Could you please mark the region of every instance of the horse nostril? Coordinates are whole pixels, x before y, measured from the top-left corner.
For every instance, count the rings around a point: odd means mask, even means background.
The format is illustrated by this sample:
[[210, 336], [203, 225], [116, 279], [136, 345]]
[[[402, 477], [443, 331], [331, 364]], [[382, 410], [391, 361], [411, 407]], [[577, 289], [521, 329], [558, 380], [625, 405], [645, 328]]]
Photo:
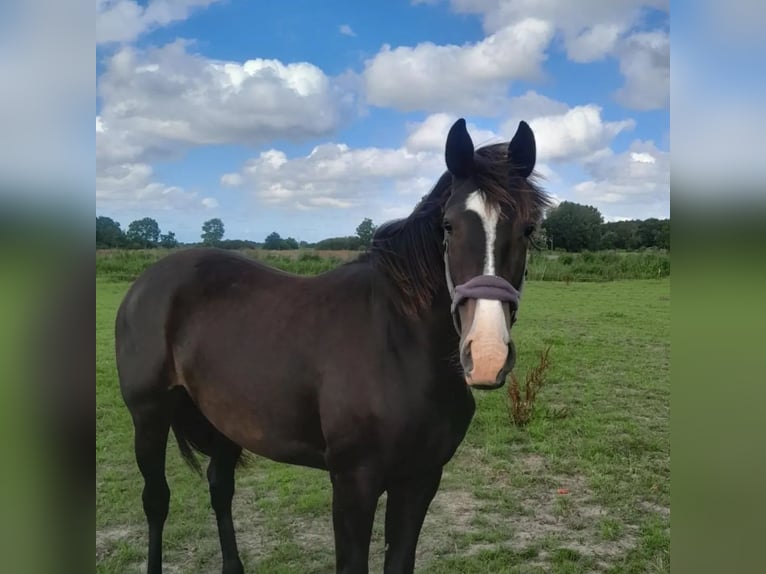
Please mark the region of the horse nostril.
[[473, 364], [471, 350], [471, 344], [469, 341], [464, 348], [461, 354], [461, 363], [465, 372], [470, 373], [473, 369]]

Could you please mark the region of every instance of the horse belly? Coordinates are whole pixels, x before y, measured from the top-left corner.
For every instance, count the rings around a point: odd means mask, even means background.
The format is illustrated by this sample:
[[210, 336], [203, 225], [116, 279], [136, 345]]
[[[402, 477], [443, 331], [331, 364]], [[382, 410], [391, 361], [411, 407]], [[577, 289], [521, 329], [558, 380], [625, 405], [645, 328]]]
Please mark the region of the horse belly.
[[325, 447], [317, 415], [300, 397], [290, 393], [281, 394], [266, 390], [275, 387], [254, 383], [245, 385], [235, 384], [212, 386], [201, 385], [190, 392], [201, 413], [225, 436], [248, 451], [281, 462], [323, 468]]

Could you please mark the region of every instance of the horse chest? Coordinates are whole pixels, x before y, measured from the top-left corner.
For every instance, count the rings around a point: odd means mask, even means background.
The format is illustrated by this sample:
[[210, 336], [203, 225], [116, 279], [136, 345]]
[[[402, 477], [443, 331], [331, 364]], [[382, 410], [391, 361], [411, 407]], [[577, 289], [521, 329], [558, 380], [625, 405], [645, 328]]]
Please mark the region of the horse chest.
[[433, 466], [446, 464], [452, 457], [465, 436], [474, 412], [473, 400], [467, 400], [445, 405], [425, 405], [420, 408], [406, 409], [406, 420], [400, 423], [390, 443], [395, 446], [393, 459], [395, 465]]

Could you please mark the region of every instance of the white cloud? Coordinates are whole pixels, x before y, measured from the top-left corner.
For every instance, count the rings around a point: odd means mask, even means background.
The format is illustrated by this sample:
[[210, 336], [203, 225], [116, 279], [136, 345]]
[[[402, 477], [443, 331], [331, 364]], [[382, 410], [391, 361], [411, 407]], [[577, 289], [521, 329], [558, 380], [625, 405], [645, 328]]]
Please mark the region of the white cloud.
[[[607, 150], [613, 138], [622, 131], [631, 129], [636, 125], [632, 119], [610, 122], [604, 122], [601, 116], [602, 109], [598, 105], [590, 104], [583, 106], [577, 106], [562, 113], [531, 118], [529, 122], [536, 139], [538, 160], [544, 162], [564, 162], [580, 160], [596, 157]], [[511, 134], [516, 130], [517, 122], [512, 120], [503, 125], [502, 132]]]
[[598, 60], [602, 58], [613, 50], [623, 29], [620, 25], [613, 23], [606, 24], [597, 24], [585, 30], [577, 36], [570, 39], [568, 45], [568, 54], [570, 59], [576, 62], [582, 63], [586, 63]]
[[218, 207], [219, 205], [218, 201], [214, 198], [210, 197], [204, 197], [201, 202], [202, 206], [203, 206], [208, 209], [214, 209]]
[[630, 157], [633, 162], [644, 163], [656, 163], [656, 158], [649, 153], [641, 152], [631, 152]]
[[[456, 115], [441, 113], [437, 113], [428, 116], [424, 121], [409, 125], [410, 132], [405, 144], [406, 148], [412, 152], [429, 151], [443, 153], [447, 136], [450, 128], [457, 119]], [[494, 132], [477, 128], [474, 124], [468, 123], [467, 128], [476, 147], [496, 142], [502, 140]]]
[[[407, 125], [409, 134], [401, 148], [353, 148], [341, 143], [327, 143], [314, 147], [307, 156], [289, 158], [283, 151], [271, 149], [246, 162], [239, 172], [223, 174], [221, 185], [241, 188], [267, 204], [284, 206], [289, 209], [348, 208], [373, 209], [382, 213], [402, 214], [401, 204], [385, 204], [395, 196], [421, 197], [429, 192], [446, 168], [444, 161], [444, 147], [448, 131], [457, 117], [441, 113], [427, 116], [423, 121]], [[508, 140], [512, 134], [500, 137], [492, 131], [481, 129], [470, 123], [468, 128], [476, 147]], [[538, 167], [546, 175], [557, 180], [556, 174], [546, 165], [539, 163]], [[544, 107], [550, 110], [550, 101]]]
[[371, 105], [392, 107], [404, 111], [425, 111], [502, 115], [501, 109], [507, 104], [509, 83], [519, 79], [535, 82], [543, 77], [542, 66], [554, 39], [559, 38], [568, 58], [577, 63], [593, 62], [609, 57], [617, 58], [626, 84], [615, 94], [622, 105], [635, 109], [667, 108], [669, 97], [669, 39], [666, 31], [636, 32], [643, 24], [648, 9], [669, 13], [669, 0], [585, 0], [574, 2], [565, 0], [450, 0], [453, 11], [480, 15], [488, 36], [479, 42], [463, 45], [436, 45], [427, 41], [412, 47], [391, 48], [388, 44], [373, 58], [368, 60], [363, 74], [368, 100]]
[[415, 196], [419, 198], [427, 194], [433, 187], [436, 182], [436, 177], [431, 177], [417, 176], [417, 177], [395, 180], [394, 187], [398, 195], [408, 195]]
[[307, 156], [289, 158], [281, 151], [269, 150], [248, 161], [237, 174], [224, 174], [221, 179], [221, 184], [243, 188], [265, 203], [299, 209], [330, 208], [342, 209], [375, 204], [385, 192], [412, 193], [426, 193], [444, 170], [443, 154], [428, 152], [413, 152], [404, 148], [363, 148], [353, 149], [344, 144], [327, 143], [315, 147]]
[[[456, 118], [448, 114], [431, 114], [421, 122], [408, 125], [409, 134], [401, 148], [352, 148], [344, 144], [328, 143], [317, 146], [306, 156], [289, 157], [283, 151], [271, 149], [250, 160], [236, 173], [223, 174], [220, 181], [222, 185], [241, 189], [267, 205], [280, 206], [289, 210], [332, 209], [355, 209], [354, 213], [366, 213], [385, 219], [402, 216], [411, 211], [414, 201], [428, 193], [446, 168], [444, 161], [444, 146], [448, 130]], [[477, 147], [511, 139], [513, 132], [500, 136], [489, 130], [478, 129], [475, 125], [469, 124], [469, 132]], [[561, 184], [561, 177], [546, 163], [538, 161], [537, 168], [546, 183]], [[400, 201], [396, 198], [414, 198], [410, 201]], [[550, 100], [542, 108], [551, 109]]]
[[452, 9], [460, 13], [476, 14], [482, 17], [485, 32], [491, 34], [531, 19], [544, 23], [560, 37], [565, 52], [570, 60], [580, 63], [594, 62], [607, 57], [618, 58], [625, 85], [616, 93], [621, 104], [634, 109], [654, 109], [667, 107], [669, 102], [669, 37], [665, 31], [635, 32], [642, 24], [647, 10], [653, 9], [669, 13], [669, 0], [580, 0], [576, 2], [569, 0], [451, 0]]
[[[513, 119], [501, 123], [501, 134], [489, 130], [481, 129], [471, 122], [466, 125], [476, 148], [497, 143], [508, 142], [513, 136], [518, 126], [517, 117], [528, 121], [539, 117], [546, 112], [567, 113], [568, 107], [564, 104], [532, 92], [528, 92], [522, 96], [511, 100], [510, 105]], [[445, 143], [449, 129], [458, 116], [440, 113], [428, 115], [422, 122], [408, 125], [409, 134], [405, 142], [405, 148], [412, 152], [424, 151], [443, 155]], [[401, 193], [417, 193], [422, 195], [428, 191], [433, 184], [433, 179], [417, 178], [400, 183]], [[545, 161], [547, 157], [539, 155], [535, 170], [544, 180], [545, 184], [561, 181], [560, 177]]]
[[532, 90], [530, 90], [522, 95], [510, 99], [508, 103], [508, 112], [509, 120], [516, 123], [520, 120], [528, 121], [534, 118], [539, 117], [564, 114], [569, 108], [568, 104], [550, 98]]
[[617, 91], [616, 95], [619, 102], [630, 109], [648, 110], [668, 107], [670, 98], [670, 42], [668, 34], [664, 32], [651, 32], [649, 33], [637, 33], [627, 38], [618, 49], [620, 70], [625, 79], [625, 85]]
[[477, 14], [482, 17], [485, 31], [491, 33], [529, 18], [534, 18], [547, 22], [555, 29], [561, 32], [564, 46], [569, 58], [575, 61], [582, 62], [594, 61], [608, 54], [613, 48], [618, 37], [625, 33], [641, 19], [643, 10], [649, 7], [669, 12], [669, 0], [581, 0], [574, 2], [566, 0], [451, 0], [451, 6], [456, 12]]
[[347, 36], [354, 37], [356, 36], [356, 34], [349, 24], [343, 24], [339, 26], [339, 30], [340, 34]]
[[542, 75], [540, 67], [545, 58], [545, 50], [553, 36], [553, 28], [545, 21], [528, 18], [501, 29], [477, 43], [461, 45], [437, 45], [430, 42], [421, 43], [413, 47], [391, 48], [388, 44], [374, 57], [366, 62], [363, 74], [368, 102], [373, 105], [393, 107], [403, 111], [419, 110], [500, 115], [507, 96], [508, 82], [516, 79], [533, 80], [540, 79]]
[[124, 48], [110, 58], [105, 71], [99, 79], [98, 92], [102, 99], [101, 120], [113, 134], [123, 136], [124, 144], [139, 146], [146, 152], [166, 148], [172, 150], [187, 146], [231, 143], [254, 144], [281, 138], [297, 140], [331, 133], [341, 121], [345, 105], [349, 100], [318, 67], [304, 62], [285, 64], [276, 60], [255, 59], [242, 62], [212, 60], [187, 52], [187, 43], [178, 41], [163, 47], [143, 52], [133, 48]]
[[156, 28], [167, 25], [173, 22], [187, 19], [195, 9], [203, 8], [221, 0], [151, 0], [145, 5], [139, 5], [136, 0], [96, 0], [96, 44], [104, 44], [116, 42], [129, 42], [135, 40], [141, 35]]
[[[280, 139], [298, 141], [331, 133], [341, 122], [351, 98], [317, 67], [304, 62], [287, 64], [274, 60], [255, 59], [242, 62], [211, 60], [188, 52], [186, 43], [178, 41], [161, 48], [142, 51], [129, 47], [121, 49], [107, 61], [105, 70], [99, 79], [98, 93], [102, 101], [100, 114], [96, 119], [96, 175], [106, 175], [111, 169], [126, 165], [141, 166], [177, 156], [190, 147], [236, 143], [252, 145]], [[115, 198], [126, 199], [115, 186], [98, 187], [112, 179], [97, 179], [97, 202], [101, 204]]]
[[301, 202], [296, 203], [299, 207], [308, 206], [309, 208], [314, 207], [324, 207], [345, 209], [350, 207], [354, 204], [351, 201], [338, 199], [336, 198], [323, 196], [322, 196], [308, 198], [305, 203]]
[[606, 219], [628, 218], [669, 217], [670, 175], [670, 156], [668, 152], [660, 150], [651, 142], [634, 141], [626, 152], [616, 154], [611, 152], [594, 161], [584, 164], [591, 178], [573, 186], [574, 200], [592, 204], [599, 208]]
[[211, 202], [216, 202], [213, 198], [199, 199], [196, 193], [188, 192], [179, 187], [166, 185], [154, 180], [153, 167], [144, 163], [124, 163], [126, 164], [113, 165], [101, 170], [96, 174], [96, 203], [99, 208], [107, 207], [111, 212], [130, 211], [138, 207], [147, 212], [170, 210], [184, 210], [214, 207]]
[[228, 174], [222, 175], [221, 182], [224, 186], [235, 187], [241, 185], [244, 181], [241, 175], [237, 173], [232, 173]]

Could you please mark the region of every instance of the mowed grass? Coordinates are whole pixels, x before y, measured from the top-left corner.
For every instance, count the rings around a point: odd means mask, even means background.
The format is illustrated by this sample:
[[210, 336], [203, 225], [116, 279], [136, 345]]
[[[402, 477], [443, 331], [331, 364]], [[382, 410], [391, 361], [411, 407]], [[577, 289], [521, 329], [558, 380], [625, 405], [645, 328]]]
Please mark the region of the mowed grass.
[[[434, 500], [421, 535], [416, 571], [429, 573], [540, 572], [670, 572], [670, 444], [669, 437], [670, 279], [591, 283], [531, 281], [526, 285], [515, 337], [520, 356], [516, 372], [521, 376], [537, 362], [538, 353], [550, 344], [552, 364], [546, 385], [538, 394], [538, 408], [532, 422], [522, 430], [509, 424], [506, 391], [476, 392], [477, 412], [468, 435], [446, 470], [441, 489]], [[256, 460], [238, 472], [234, 511], [239, 543], [247, 572], [334, 572], [330, 484], [325, 472]], [[146, 530], [141, 503], [142, 481], [133, 458], [131, 421], [119, 394], [113, 354], [113, 320], [128, 283], [97, 282], [97, 490], [96, 565], [99, 573], [141, 572], [145, 568]], [[165, 531], [165, 560], [168, 572], [220, 573], [220, 551], [205, 480], [183, 465], [172, 437], [168, 449], [168, 480], [172, 491], [170, 514]], [[382, 571], [384, 496], [379, 506], [371, 551], [372, 571]]]

